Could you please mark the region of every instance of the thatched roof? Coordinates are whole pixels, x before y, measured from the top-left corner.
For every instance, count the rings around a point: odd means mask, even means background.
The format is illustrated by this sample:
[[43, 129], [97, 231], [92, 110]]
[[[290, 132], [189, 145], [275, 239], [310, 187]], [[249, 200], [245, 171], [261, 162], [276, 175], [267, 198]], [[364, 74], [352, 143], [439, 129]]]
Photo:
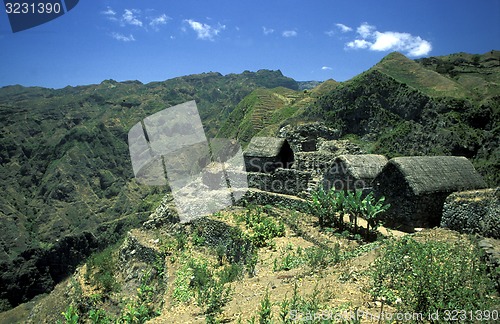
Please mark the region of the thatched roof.
[[418, 156], [414, 157], [400, 157], [391, 159], [387, 164], [393, 166], [401, 173], [408, 185], [415, 195], [419, 195], [427, 193], [447, 192], [451, 192], [463, 190], [487, 188], [487, 186], [480, 174], [478, 174], [471, 162], [466, 157], [444, 156]]
[[344, 164], [346, 169], [345, 171], [351, 174], [354, 178], [361, 179], [374, 179], [382, 170], [388, 161], [386, 157], [382, 155], [370, 154], [362, 154], [358, 155], [341, 155], [336, 157], [335, 162]]
[[260, 157], [268, 157], [270, 158], [278, 156], [280, 152], [286, 141], [287, 140], [283, 138], [269, 137], [253, 137], [247, 147], [244, 153], [245, 156]]

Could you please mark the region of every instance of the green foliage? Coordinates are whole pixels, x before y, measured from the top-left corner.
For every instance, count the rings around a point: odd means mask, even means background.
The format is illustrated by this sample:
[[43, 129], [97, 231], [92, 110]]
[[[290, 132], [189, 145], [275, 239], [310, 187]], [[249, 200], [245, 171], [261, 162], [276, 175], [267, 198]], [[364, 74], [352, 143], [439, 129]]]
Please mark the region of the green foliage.
[[109, 318], [104, 310], [100, 309], [91, 309], [89, 312], [89, 319], [92, 324], [111, 324], [112, 322], [110, 318]]
[[321, 247], [313, 246], [303, 249], [301, 247], [297, 247], [296, 251], [293, 251], [293, 247], [287, 247], [284, 252], [284, 256], [280, 258], [275, 258], [273, 264], [273, 271], [287, 271], [300, 266], [306, 264], [313, 270], [324, 269], [339, 262], [345, 258], [345, 254], [340, 252], [340, 245], [336, 244], [333, 249], [328, 249]]
[[141, 284], [137, 290], [137, 294], [135, 300], [128, 303], [123, 311], [118, 323], [137, 324], [142, 324], [150, 319], [159, 315], [159, 313], [154, 310], [154, 306], [153, 301], [156, 294], [155, 288], [150, 285], [152, 277], [150, 272], [149, 271], [142, 275]]
[[345, 226], [343, 220], [343, 214], [342, 214], [344, 206], [345, 195], [343, 191], [337, 191], [333, 190], [325, 191], [322, 187], [320, 189], [311, 193], [311, 199], [308, 203], [309, 212], [313, 215], [318, 217], [320, 226], [323, 227], [334, 227], [342, 230]]
[[251, 230], [250, 238], [256, 247], [273, 246], [272, 239], [276, 237], [281, 237], [285, 235], [285, 228], [283, 223], [266, 214], [264, 211], [263, 207], [257, 206], [250, 206], [240, 219], [244, 221], [247, 228]]
[[225, 286], [225, 283], [221, 280], [212, 278], [203, 286], [198, 288], [198, 304], [204, 308], [204, 312], [206, 315], [206, 323], [217, 323], [217, 318], [222, 312], [224, 307], [231, 299], [231, 289], [229, 286]]
[[188, 256], [182, 267], [177, 271], [174, 285], [173, 298], [178, 301], [186, 303], [195, 298], [199, 306], [203, 308], [207, 323], [215, 323], [223, 308], [231, 298], [231, 289], [228, 283], [239, 278], [243, 269], [242, 265], [236, 264], [230, 265], [217, 273], [211, 270], [207, 261], [196, 259]]
[[296, 251], [293, 250], [293, 245], [288, 245], [283, 252], [281, 251], [284, 256], [280, 258], [275, 258], [273, 262], [273, 271], [287, 271], [300, 266], [306, 262], [302, 247], [297, 247]]
[[368, 224], [367, 230], [370, 231], [370, 226], [372, 230], [376, 230], [379, 226], [381, 221], [380, 216], [390, 208], [390, 204], [385, 204], [385, 197], [381, 197], [377, 200], [371, 192], [361, 201], [361, 209], [362, 217], [366, 219]]
[[380, 224], [380, 216], [390, 208], [390, 204], [384, 204], [385, 197], [375, 198], [372, 192], [368, 193], [363, 199], [363, 192], [360, 190], [346, 192], [342, 191], [338, 191], [333, 188], [329, 191], [325, 191], [321, 188], [311, 193], [311, 199], [308, 203], [309, 212], [318, 217], [320, 226], [323, 227], [334, 227], [341, 231], [346, 228], [343, 218], [343, 214], [348, 214], [354, 233], [358, 233], [357, 218], [361, 217], [367, 220], [368, 226], [365, 232], [367, 239], [370, 233], [370, 229], [375, 230]]
[[220, 271], [218, 275], [219, 275], [221, 281], [227, 283], [235, 281], [239, 279], [243, 276], [244, 270], [244, 265], [240, 263], [233, 263], [226, 266]]
[[[174, 288], [172, 296], [174, 300], [185, 303], [189, 302], [194, 296], [194, 293], [191, 288], [191, 281], [194, 275], [194, 268], [198, 269], [196, 270], [197, 274], [200, 275], [203, 271], [199, 269], [206, 269], [207, 265], [201, 261], [193, 259], [189, 259], [186, 261], [182, 260], [184, 263], [176, 273], [175, 280], [173, 284]], [[204, 278], [200, 277], [193, 282], [198, 282], [200, 283], [209, 280]]]
[[66, 311], [61, 313], [64, 316], [65, 320], [65, 324], [76, 324], [78, 323], [79, 315], [77, 310], [72, 303], [71, 305], [69, 305]]
[[337, 263], [342, 260], [342, 255], [340, 251], [340, 246], [337, 242], [333, 249], [327, 249], [315, 246], [305, 249], [306, 258], [309, 266], [313, 269], [323, 269], [329, 266]]
[[490, 296], [493, 292], [492, 283], [488, 277], [478, 249], [475, 245], [465, 241], [451, 242], [428, 241], [421, 242], [407, 236], [397, 240], [389, 240], [385, 248], [382, 257], [376, 260], [373, 268], [371, 293], [374, 298], [384, 298], [389, 303], [393, 305], [401, 312], [422, 313], [426, 319], [431, 314], [437, 311], [441, 314], [445, 310], [462, 310], [466, 311], [482, 309], [489, 309], [492, 305], [492, 300]]
[[[322, 311], [326, 311], [325, 307], [322, 303], [329, 297], [321, 296], [320, 290], [316, 284], [311, 294], [303, 296], [300, 295], [298, 291], [298, 285], [295, 281], [292, 297], [290, 299], [285, 295], [284, 299], [280, 302], [278, 302], [280, 323], [287, 323], [303, 322], [312, 323], [323, 323], [322, 319], [314, 316], [319, 314]], [[261, 307], [259, 313], [260, 316], [262, 313], [266, 314], [266, 318], [272, 319], [272, 314], [269, 307], [267, 307], [268, 303], [268, 296], [264, 296], [263, 300], [261, 301]], [[269, 316], [267, 311], [269, 308]], [[270, 321], [263, 323], [271, 323]], [[267, 305], [264, 308], [262, 305]], [[263, 312], [264, 309], [267, 312]]]
[[269, 292], [266, 288], [266, 292], [263, 299], [262, 299], [260, 303], [259, 316], [259, 324], [269, 324], [273, 323], [272, 320], [272, 304], [269, 297]]
[[116, 257], [114, 253], [116, 245], [112, 245], [103, 250], [92, 255], [87, 262], [87, 270], [85, 274], [85, 279], [90, 281], [90, 283], [103, 291], [103, 293], [107, 294], [117, 290], [119, 286], [114, 276], [117, 268], [116, 261]]

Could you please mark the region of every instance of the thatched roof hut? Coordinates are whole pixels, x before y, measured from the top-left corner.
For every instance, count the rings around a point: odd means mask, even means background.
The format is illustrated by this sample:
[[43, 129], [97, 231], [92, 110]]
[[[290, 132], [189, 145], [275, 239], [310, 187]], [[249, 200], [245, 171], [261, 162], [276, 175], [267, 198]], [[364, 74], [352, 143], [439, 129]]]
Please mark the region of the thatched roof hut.
[[245, 164], [247, 172], [273, 172], [277, 167], [289, 168], [294, 160], [294, 155], [292, 150], [286, 139], [273, 137], [253, 137], [250, 142], [244, 153]]
[[373, 183], [376, 196], [385, 196], [387, 202], [393, 206], [386, 214], [386, 224], [398, 228], [411, 231], [415, 228], [439, 226], [444, 202], [447, 196], [453, 192], [474, 189], [480, 189], [488, 186], [477, 172], [470, 161], [464, 157], [444, 156], [419, 156], [417, 157], [400, 157], [391, 159], [376, 178]]
[[370, 154], [362, 154], [358, 155], [341, 155], [335, 158], [332, 164], [324, 176], [323, 185], [325, 189], [335, 188], [337, 190], [344, 190], [349, 191], [359, 189], [364, 189], [371, 188], [372, 182], [381, 171], [388, 161], [386, 157], [382, 155]]

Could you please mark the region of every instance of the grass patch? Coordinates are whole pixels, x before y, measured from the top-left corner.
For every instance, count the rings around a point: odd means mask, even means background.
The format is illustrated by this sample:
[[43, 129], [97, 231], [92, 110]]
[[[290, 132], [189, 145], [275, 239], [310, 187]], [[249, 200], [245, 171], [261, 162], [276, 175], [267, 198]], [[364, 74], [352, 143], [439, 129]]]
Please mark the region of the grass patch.
[[490, 309], [494, 304], [493, 294], [494, 287], [486, 272], [486, 266], [481, 260], [481, 253], [475, 245], [465, 241], [450, 242], [430, 241], [418, 241], [408, 235], [398, 240], [389, 240], [384, 248], [383, 255], [375, 261], [371, 275], [372, 283], [370, 292], [373, 297], [385, 301], [389, 304], [394, 305], [399, 312], [423, 313], [424, 318], [429, 318], [430, 314], [437, 312], [441, 314], [446, 310], [457, 310], [470, 311]]

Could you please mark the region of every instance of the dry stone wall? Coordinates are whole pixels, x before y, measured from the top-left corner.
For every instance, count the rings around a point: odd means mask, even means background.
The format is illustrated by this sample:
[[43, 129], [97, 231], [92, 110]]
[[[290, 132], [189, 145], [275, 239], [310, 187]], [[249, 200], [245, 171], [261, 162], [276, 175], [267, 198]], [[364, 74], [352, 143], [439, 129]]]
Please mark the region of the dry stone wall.
[[464, 233], [479, 234], [483, 236], [500, 239], [500, 188], [488, 189], [457, 192], [450, 195], [446, 200], [443, 209], [443, 213], [441, 222], [441, 226], [446, 227]]

